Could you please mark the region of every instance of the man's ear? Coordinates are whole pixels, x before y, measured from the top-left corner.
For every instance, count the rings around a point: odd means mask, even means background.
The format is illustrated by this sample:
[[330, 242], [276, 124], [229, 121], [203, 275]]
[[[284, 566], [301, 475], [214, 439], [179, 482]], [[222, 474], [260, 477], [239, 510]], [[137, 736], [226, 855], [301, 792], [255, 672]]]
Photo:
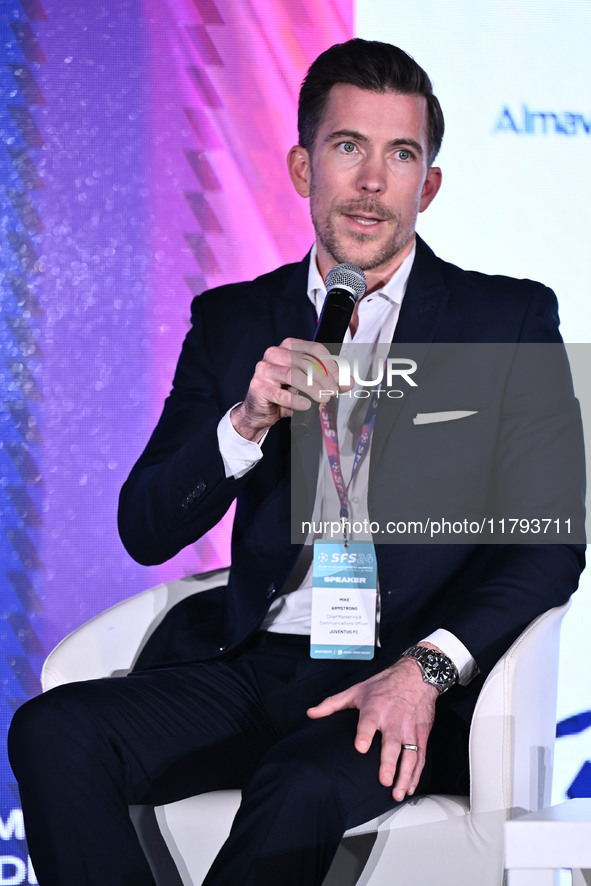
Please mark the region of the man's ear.
[[439, 190], [442, 182], [442, 173], [440, 167], [430, 167], [427, 173], [426, 179], [423, 188], [419, 205], [419, 212], [423, 211], [428, 207], [435, 197]]
[[293, 184], [296, 190], [299, 195], [306, 198], [310, 196], [311, 166], [308, 150], [298, 145], [291, 148], [287, 156], [287, 162], [289, 174]]

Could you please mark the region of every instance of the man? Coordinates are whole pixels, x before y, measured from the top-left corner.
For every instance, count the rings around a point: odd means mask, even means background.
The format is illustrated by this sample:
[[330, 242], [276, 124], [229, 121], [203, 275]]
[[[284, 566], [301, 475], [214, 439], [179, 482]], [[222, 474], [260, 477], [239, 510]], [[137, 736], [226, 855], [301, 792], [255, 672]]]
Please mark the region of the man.
[[[231, 833], [207, 877], [206, 884], [321, 884], [344, 830], [389, 809], [417, 791], [465, 792], [469, 722], [482, 679], [522, 629], [539, 613], [566, 600], [576, 587], [584, 556], [578, 545], [376, 545], [380, 600], [372, 660], [310, 659], [312, 545], [292, 545], [290, 534], [290, 417], [327, 401], [338, 386], [334, 371], [308, 384], [308, 358], [324, 360], [327, 350], [312, 340], [328, 271], [337, 263], [352, 262], [364, 270], [369, 288], [353, 313], [348, 338], [372, 346], [390, 342], [560, 342], [555, 296], [541, 285], [468, 273], [440, 261], [414, 234], [417, 214], [427, 208], [439, 190], [442, 172], [432, 164], [441, 143], [444, 121], [427, 75], [401, 49], [355, 39], [327, 51], [311, 66], [300, 94], [300, 144], [289, 151], [288, 168], [297, 193], [309, 200], [317, 239], [310, 257], [251, 282], [223, 287], [198, 297], [170, 396], [156, 430], [121, 493], [120, 532], [129, 553], [142, 563], [161, 563], [213, 526], [236, 499], [230, 586], [195, 597], [177, 609], [149, 643], [131, 677], [65, 686], [22, 707], [11, 731], [11, 758], [20, 786], [31, 853], [40, 884], [154, 884], [127, 814], [128, 804], [165, 802], [216, 788], [242, 787], [244, 797]], [[378, 403], [370, 457], [366, 451], [349, 489], [354, 514], [388, 513], [399, 488], [379, 471], [389, 462], [403, 488], [405, 473], [422, 470], [411, 450], [434, 446], [409, 435], [413, 422], [399, 419], [393, 435], [387, 414]], [[344, 506], [322, 452], [315, 507], [326, 513]], [[360, 412], [343, 398], [336, 419], [358, 430]], [[342, 466], [354, 463], [358, 433], [342, 440]], [[527, 420], [532, 427], [558, 421], [535, 403]], [[478, 465], [498, 470], [496, 446], [490, 445]], [[506, 376], [490, 396], [491, 406], [505, 405]], [[571, 419], [577, 408], [571, 395], [562, 411]]]

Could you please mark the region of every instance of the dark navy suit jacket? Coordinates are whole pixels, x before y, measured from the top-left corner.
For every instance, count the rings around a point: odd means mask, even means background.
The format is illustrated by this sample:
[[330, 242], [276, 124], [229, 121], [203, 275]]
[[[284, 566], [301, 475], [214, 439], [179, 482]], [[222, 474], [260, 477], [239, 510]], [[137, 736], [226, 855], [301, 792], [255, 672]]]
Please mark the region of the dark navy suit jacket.
[[[217, 423], [230, 407], [243, 399], [256, 365], [266, 349], [289, 336], [312, 340], [317, 318], [307, 295], [308, 258], [248, 282], [219, 287], [193, 300], [192, 325], [184, 343], [170, 395], [154, 433], [122, 489], [119, 513], [120, 536], [132, 557], [147, 566], [167, 560], [213, 527], [236, 499], [230, 583], [226, 589], [195, 596], [174, 612], [147, 648], [139, 666], [212, 658], [237, 648], [258, 629], [272, 600], [280, 593], [300, 551], [290, 536], [291, 437], [289, 419], [272, 426], [263, 445], [264, 458], [241, 479], [226, 479], [217, 441]], [[380, 660], [385, 668], [405, 648], [440, 626], [453, 632], [471, 652], [481, 669], [481, 678], [465, 688], [454, 687], [459, 709], [469, 718], [483, 677], [528, 623], [540, 613], [565, 601], [576, 588], [585, 559], [581, 544], [477, 544], [468, 542], [459, 544], [377, 544], [381, 600]], [[395, 333], [394, 344], [561, 342], [555, 294], [541, 284], [464, 271], [439, 259], [420, 239]], [[369, 516], [389, 517], [396, 497], [396, 476], [402, 485], [422, 464], [413, 455], [438, 444], [420, 444], [412, 418], [428, 401], [407, 402], [397, 410], [378, 408], [372, 451], [369, 496]], [[478, 439], [492, 442], [478, 467], [479, 477], [493, 472], [498, 454], [493, 423]], [[503, 381], [491, 384], [489, 402], [476, 404], [487, 422], [502, 409]], [[430, 401], [432, 409], [472, 409], [473, 402], [440, 399]], [[568, 391], [564, 408], [571, 422], [579, 406]], [[382, 480], [384, 464], [390, 464], [393, 488]], [[457, 489], [456, 467], [451, 469], [451, 489]], [[396, 457], [401, 470], [391, 467]], [[419, 384], [422, 398], [428, 389]]]

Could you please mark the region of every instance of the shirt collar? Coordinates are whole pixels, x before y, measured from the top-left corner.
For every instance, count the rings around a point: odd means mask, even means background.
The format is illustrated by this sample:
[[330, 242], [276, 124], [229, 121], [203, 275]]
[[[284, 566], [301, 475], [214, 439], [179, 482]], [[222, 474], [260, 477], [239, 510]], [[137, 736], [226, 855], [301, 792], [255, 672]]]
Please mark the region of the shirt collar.
[[[416, 251], [416, 240], [414, 241], [412, 250], [392, 276], [381, 288], [371, 295], [379, 297], [384, 301], [384, 306], [394, 303], [401, 305], [403, 300]], [[317, 265], [317, 246], [315, 242], [311, 249], [307, 293], [319, 316], [326, 296], [326, 290], [325, 285]]]

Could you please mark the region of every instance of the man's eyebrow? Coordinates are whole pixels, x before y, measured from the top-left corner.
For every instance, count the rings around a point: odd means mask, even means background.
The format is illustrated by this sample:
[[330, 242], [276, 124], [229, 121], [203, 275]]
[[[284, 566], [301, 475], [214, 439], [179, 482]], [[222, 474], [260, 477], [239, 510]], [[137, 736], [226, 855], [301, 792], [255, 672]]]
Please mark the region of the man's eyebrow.
[[[367, 143], [371, 140], [364, 134], [354, 130], [343, 129], [334, 131], [328, 134], [325, 140], [327, 143], [341, 139], [351, 139], [363, 143]], [[421, 157], [424, 153], [423, 146], [413, 138], [396, 138], [388, 142], [388, 146], [393, 148], [402, 147], [412, 147]]]
[[367, 142], [369, 141], [368, 137], [357, 131], [344, 129], [335, 131], [328, 134], [326, 138], [326, 142], [334, 141], [338, 139], [348, 138], [362, 142]]

